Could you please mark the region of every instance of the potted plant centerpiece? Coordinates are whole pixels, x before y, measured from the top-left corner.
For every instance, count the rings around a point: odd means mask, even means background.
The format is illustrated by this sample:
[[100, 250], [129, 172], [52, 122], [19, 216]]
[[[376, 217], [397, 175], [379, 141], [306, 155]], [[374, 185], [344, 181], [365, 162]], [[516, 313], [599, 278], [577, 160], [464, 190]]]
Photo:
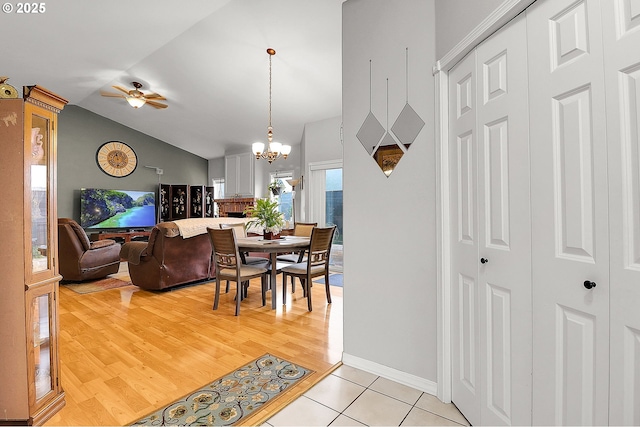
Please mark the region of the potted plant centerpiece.
[[282, 180], [280, 179], [275, 179], [274, 181], [269, 184], [268, 189], [275, 196], [279, 196], [284, 188], [284, 184]]
[[271, 240], [280, 238], [280, 233], [284, 226], [284, 219], [282, 213], [277, 210], [279, 205], [276, 201], [272, 201], [268, 198], [261, 199], [257, 199], [255, 205], [246, 209], [244, 213], [252, 218], [247, 224], [247, 228], [254, 226], [258, 226], [263, 228], [264, 235], [264, 239]]

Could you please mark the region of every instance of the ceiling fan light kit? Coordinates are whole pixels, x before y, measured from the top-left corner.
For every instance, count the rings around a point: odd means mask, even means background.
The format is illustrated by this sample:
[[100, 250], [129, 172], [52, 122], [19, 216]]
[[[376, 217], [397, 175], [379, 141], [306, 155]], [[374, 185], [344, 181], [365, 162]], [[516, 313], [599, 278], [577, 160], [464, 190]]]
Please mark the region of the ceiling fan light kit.
[[166, 100], [166, 98], [159, 94], [155, 93], [150, 93], [146, 94], [140, 91], [142, 84], [135, 81], [131, 83], [135, 89], [132, 90], [128, 90], [119, 86], [111, 86], [123, 93], [101, 92], [101, 95], [107, 97], [115, 97], [124, 98], [130, 106], [137, 109], [147, 104], [157, 109], [163, 109], [168, 107], [167, 105], [156, 101], [161, 100]]
[[287, 158], [291, 151], [291, 145], [284, 145], [278, 142], [273, 142], [273, 129], [271, 121], [272, 111], [271, 105], [272, 95], [272, 56], [276, 54], [276, 51], [272, 48], [268, 48], [267, 52], [269, 56], [269, 105], [268, 128], [267, 136], [268, 142], [265, 151], [265, 144], [261, 142], [256, 142], [252, 144], [252, 151], [258, 161], [260, 159], [265, 159], [270, 163], [281, 157], [285, 159]]
[[134, 108], [138, 108], [144, 105], [147, 102], [142, 98], [141, 98], [133, 96], [127, 96], [126, 99], [130, 106]]

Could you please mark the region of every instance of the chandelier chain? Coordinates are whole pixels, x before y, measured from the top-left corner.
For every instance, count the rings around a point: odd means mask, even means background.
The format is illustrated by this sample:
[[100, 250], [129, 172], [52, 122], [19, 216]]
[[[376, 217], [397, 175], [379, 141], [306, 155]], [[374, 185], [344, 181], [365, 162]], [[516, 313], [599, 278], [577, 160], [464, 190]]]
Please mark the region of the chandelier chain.
[[273, 54], [269, 53], [269, 105], [268, 112], [269, 110], [268, 123], [268, 141], [272, 143], [272, 86], [272, 58]]
[[266, 145], [260, 142], [252, 143], [252, 151], [256, 158], [257, 159], [265, 159], [270, 163], [281, 157], [286, 159], [291, 151], [291, 146], [273, 142], [272, 111], [272, 57], [277, 52], [272, 48], [268, 48], [267, 51], [269, 55], [269, 89], [268, 112], [268, 141]]

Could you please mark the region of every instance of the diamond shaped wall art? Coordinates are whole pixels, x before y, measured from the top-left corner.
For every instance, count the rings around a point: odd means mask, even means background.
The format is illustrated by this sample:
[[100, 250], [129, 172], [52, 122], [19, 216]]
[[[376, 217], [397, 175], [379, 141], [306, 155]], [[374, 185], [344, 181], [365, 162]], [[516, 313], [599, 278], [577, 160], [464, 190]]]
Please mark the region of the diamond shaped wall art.
[[370, 59], [370, 93], [369, 112], [356, 136], [370, 156], [386, 131], [372, 112], [372, 91], [371, 87], [372, 81], [372, 62]]
[[370, 111], [357, 134], [357, 137], [360, 141], [367, 152], [371, 155], [385, 133], [385, 130], [373, 113]]
[[403, 156], [420, 133], [425, 123], [408, 102], [408, 49], [407, 47], [405, 64], [406, 70], [406, 103], [391, 128], [391, 133], [388, 128], [389, 80], [387, 78], [387, 126], [386, 130], [372, 112], [371, 102], [372, 66], [370, 61], [370, 105], [369, 113], [357, 134], [358, 138], [369, 155], [371, 155], [384, 174], [389, 177], [396, 167]]

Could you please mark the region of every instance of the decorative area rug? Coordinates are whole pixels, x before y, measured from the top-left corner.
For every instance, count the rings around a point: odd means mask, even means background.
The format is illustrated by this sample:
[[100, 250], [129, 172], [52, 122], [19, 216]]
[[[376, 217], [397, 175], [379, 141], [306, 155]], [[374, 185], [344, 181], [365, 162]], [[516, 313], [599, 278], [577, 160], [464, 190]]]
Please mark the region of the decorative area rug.
[[[329, 284], [335, 286], [343, 287], [343, 274], [339, 273], [341, 274], [335, 273], [337, 274], [330, 274], [329, 277]], [[314, 283], [318, 283], [322, 284], [326, 283], [324, 277], [320, 277], [322, 278], [313, 281]]]
[[61, 285], [66, 287], [80, 294], [86, 294], [132, 285], [130, 281], [121, 280], [113, 277], [105, 277], [107, 278], [84, 282], [61, 282]]
[[315, 372], [270, 354], [266, 354], [262, 356], [206, 386], [193, 392], [179, 400], [137, 421], [133, 425], [167, 426], [210, 425], [216, 426], [236, 424], [255, 411], [274, 401], [286, 390], [290, 388], [306, 376]]

